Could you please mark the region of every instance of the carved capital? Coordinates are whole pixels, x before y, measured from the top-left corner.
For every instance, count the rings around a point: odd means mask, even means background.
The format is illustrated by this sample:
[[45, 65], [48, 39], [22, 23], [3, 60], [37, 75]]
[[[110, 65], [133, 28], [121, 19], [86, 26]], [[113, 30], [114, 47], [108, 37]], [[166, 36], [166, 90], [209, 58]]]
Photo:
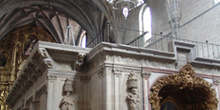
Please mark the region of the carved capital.
[[151, 71], [147, 70], [145, 71], [143, 71], [142, 74], [143, 77], [148, 77], [148, 79], [151, 75]]
[[89, 83], [91, 79], [91, 76], [81, 76], [80, 79], [80, 81], [85, 83]]
[[121, 68], [113, 68], [113, 74], [117, 76], [115, 77], [120, 77], [123, 71]]
[[48, 75], [47, 78], [49, 80], [56, 80], [57, 78], [57, 76], [53, 75]]
[[220, 80], [218, 79], [213, 79], [213, 84], [215, 85], [219, 85], [220, 84]]

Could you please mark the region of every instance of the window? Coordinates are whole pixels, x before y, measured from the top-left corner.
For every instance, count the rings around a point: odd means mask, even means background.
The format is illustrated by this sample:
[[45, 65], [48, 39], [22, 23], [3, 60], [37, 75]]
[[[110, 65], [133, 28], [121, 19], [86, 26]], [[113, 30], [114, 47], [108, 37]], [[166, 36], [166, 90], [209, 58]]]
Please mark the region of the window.
[[216, 4], [220, 2], [220, 0], [214, 0], [214, 4]]
[[148, 43], [147, 42], [152, 36], [151, 32], [152, 28], [151, 23], [151, 14], [150, 7], [149, 7], [145, 4], [144, 4], [141, 9], [140, 12], [139, 16], [139, 20], [140, 32], [141, 30], [140, 34], [141, 36], [144, 32], [148, 32], [144, 35], [143, 41], [144, 39], [144, 45], [145, 47]]
[[86, 34], [84, 34], [82, 39], [81, 46], [81, 47], [86, 48]]

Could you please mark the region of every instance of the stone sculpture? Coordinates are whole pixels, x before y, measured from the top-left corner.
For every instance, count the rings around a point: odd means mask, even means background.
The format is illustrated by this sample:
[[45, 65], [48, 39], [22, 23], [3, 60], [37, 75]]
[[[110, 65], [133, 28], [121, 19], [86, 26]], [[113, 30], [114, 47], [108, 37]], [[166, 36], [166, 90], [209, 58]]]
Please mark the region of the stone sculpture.
[[127, 83], [127, 90], [128, 94], [126, 98], [127, 103], [128, 105], [128, 109], [131, 110], [138, 110], [138, 107], [140, 100], [138, 93], [138, 81], [137, 77], [136, 77], [134, 72], [132, 71], [128, 78]]
[[72, 82], [71, 80], [67, 78], [65, 81], [63, 89], [63, 99], [61, 101], [60, 106], [60, 110], [75, 110], [75, 102], [76, 102], [72, 97], [71, 95], [73, 91]]

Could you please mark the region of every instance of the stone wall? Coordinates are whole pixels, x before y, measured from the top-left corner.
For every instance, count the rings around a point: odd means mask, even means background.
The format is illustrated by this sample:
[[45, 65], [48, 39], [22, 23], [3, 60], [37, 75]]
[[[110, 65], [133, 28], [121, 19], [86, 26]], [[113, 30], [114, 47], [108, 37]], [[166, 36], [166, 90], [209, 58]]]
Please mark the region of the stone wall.
[[180, 5], [181, 11], [180, 30], [181, 38], [188, 39], [196, 41], [206, 42], [207, 39], [209, 43], [213, 43], [218, 44], [219, 40], [220, 40], [218, 36], [219, 36], [219, 31], [218, 31], [220, 28], [219, 24], [220, 24], [219, 18], [220, 18], [219, 12], [220, 8], [220, 4], [218, 4], [214, 5], [214, 0], [208, 0], [210, 1], [204, 0], [195, 1], [187, 0], [183, 0]]

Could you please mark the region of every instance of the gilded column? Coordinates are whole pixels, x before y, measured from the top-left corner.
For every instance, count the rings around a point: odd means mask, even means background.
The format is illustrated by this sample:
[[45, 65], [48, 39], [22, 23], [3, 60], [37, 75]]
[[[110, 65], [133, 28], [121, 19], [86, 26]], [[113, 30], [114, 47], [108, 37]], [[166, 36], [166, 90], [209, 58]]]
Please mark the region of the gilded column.
[[16, 40], [15, 43], [16, 41], [14, 48], [12, 52], [12, 62], [10, 63], [12, 63], [11, 67], [12, 67], [10, 75], [12, 75], [10, 77], [10, 81], [14, 81], [16, 77], [15, 78], [16, 74], [16, 70], [17, 66], [16, 68], [17, 64], [17, 53], [19, 50], [20, 45], [21, 47], [21, 42], [20, 42]]

